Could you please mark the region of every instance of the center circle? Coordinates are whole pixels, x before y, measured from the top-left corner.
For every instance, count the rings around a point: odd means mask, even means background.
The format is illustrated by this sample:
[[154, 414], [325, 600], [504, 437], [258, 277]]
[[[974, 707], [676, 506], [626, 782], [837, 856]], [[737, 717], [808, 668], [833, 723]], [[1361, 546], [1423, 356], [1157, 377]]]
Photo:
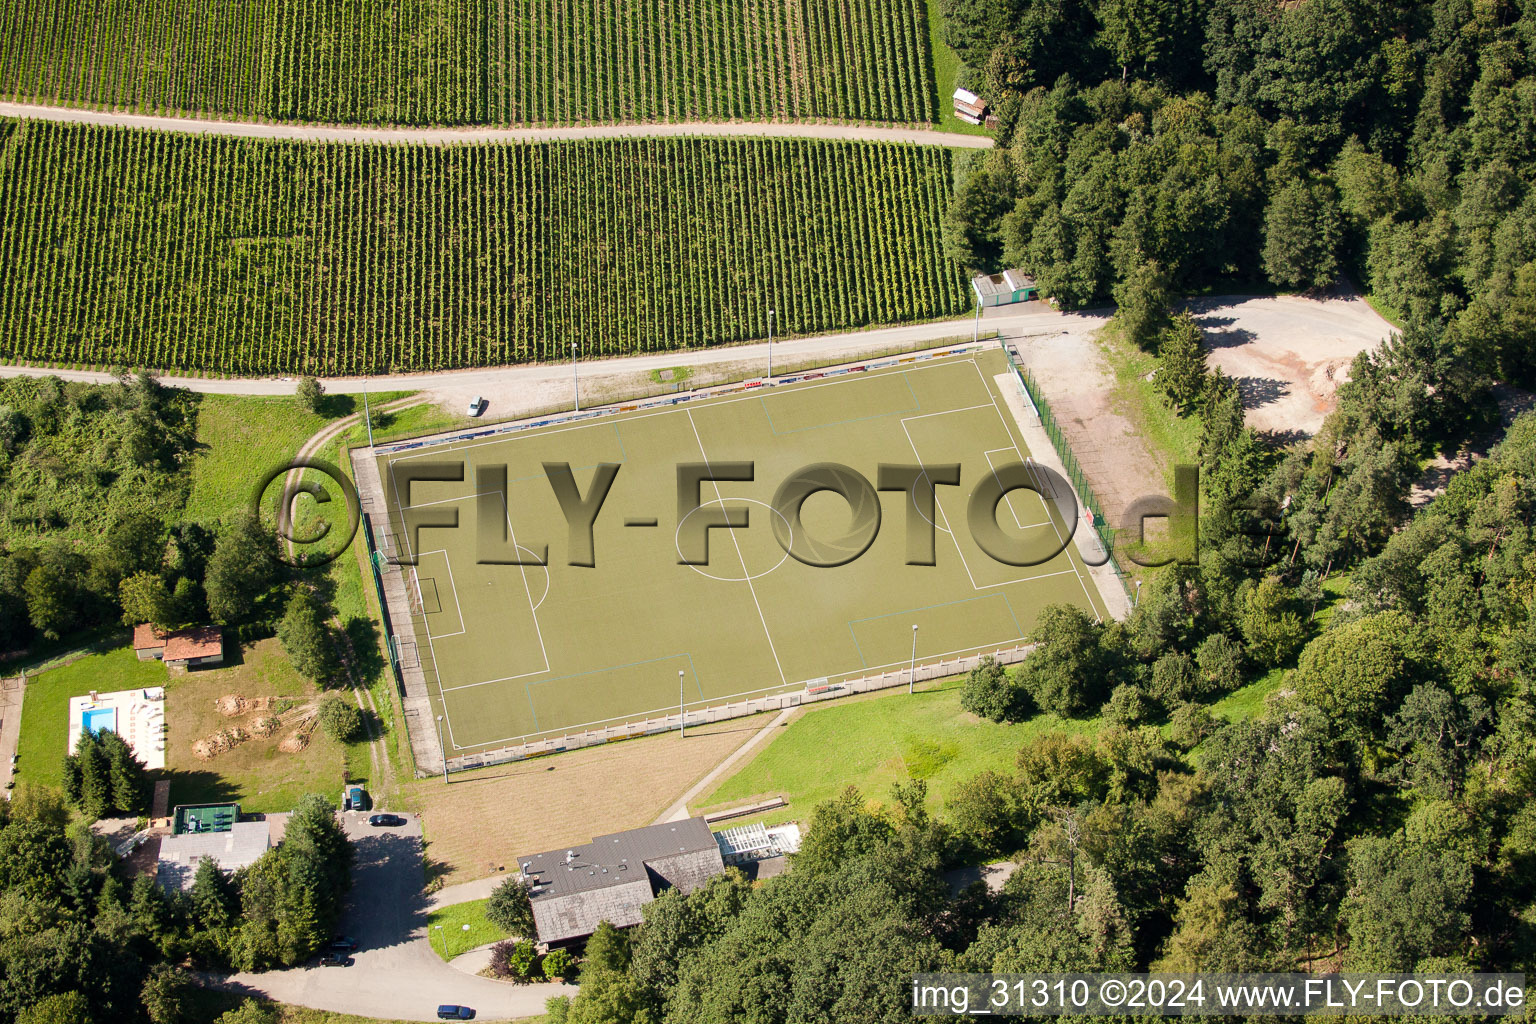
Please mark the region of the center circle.
[[[743, 504], [760, 506], [779, 518], [787, 533], [790, 529], [789, 520], [769, 503], [754, 499], [738, 498], [728, 499], [719, 498], [702, 502], [688, 513], [679, 523], [674, 535], [674, 545], [681, 559], [682, 555], [679, 540], [683, 526], [694, 513], [711, 506], [718, 506], [724, 509], [727, 501]], [[687, 566], [707, 578], [723, 582], [748, 582], [765, 576], [781, 567], [790, 556], [788, 552], [784, 550], [779, 561], [771, 567], [756, 574], [746, 575], [746, 568], [743, 564], [742, 576], [726, 576], [706, 571], [706, 566], [691, 565]], [[718, 536], [710, 538], [713, 545], [730, 538]], [[729, 533], [731, 529], [722, 527], [721, 533]]]

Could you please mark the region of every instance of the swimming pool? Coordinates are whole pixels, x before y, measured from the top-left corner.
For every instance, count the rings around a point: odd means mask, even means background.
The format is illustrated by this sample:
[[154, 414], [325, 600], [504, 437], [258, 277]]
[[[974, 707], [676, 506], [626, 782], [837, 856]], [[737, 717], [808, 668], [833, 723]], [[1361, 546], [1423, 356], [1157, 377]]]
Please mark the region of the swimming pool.
[[82, 731], [94, 734], [104, 731], [115, 732], [116, 708], [108, 707], [83, 711], [81, 719]]

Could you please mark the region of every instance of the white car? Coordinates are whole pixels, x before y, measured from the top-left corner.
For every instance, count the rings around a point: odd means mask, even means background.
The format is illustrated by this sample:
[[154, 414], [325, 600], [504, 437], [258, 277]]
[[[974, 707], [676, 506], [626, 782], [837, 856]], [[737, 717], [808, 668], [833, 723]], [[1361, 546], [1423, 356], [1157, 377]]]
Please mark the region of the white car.
[[478, 417], [483, 411], [487, 401], [481, 396], [476, 396], [471, 400], [466, 413], [471, 417]]

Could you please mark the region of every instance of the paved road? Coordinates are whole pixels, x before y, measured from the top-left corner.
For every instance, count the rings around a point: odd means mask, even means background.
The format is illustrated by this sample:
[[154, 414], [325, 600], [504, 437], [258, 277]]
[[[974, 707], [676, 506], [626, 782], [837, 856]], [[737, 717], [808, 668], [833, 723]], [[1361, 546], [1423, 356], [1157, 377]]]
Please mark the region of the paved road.
[[864, 125], [787, 122], [698, 122], [621, 124], [517, 128], [466, 127], [462, 128], [351, 127], [214, 120], [0, 102], [0, 116], [246, 137], [397, 144], [436, 144], [690, 136], [770, 137], [906, 143], [972, 148], [992, 148], [992, 137], [948, 133], [920, 127], [896, 128]]
[[[364, 391], [403, 391], [451, 388], [466, 392], [477, 390], [488, 393], [503, 385], [558, 383], [568, 391], [573, 370], [568, 362], [379, 376], [326, 378], [323, 382], [327, 393], [360, 393]], [[950, 338], [970, 338], [974, 317], [914, 325], [811, 336], [772, 344], [776, 366], [816, 358], [845, 355]], [[687, 365], [696, 367], [761, 360], [766, 368], [767, 344], [758, 343], [689, 351], [672, 351], [580, 361], [579, 371], [584, 382], [589, 376], [625, 372], [644, 372]], [[255, 395], [291, 395], [297, 384], [297, 377], [202, 378], [155, 374], [163, 384], [210, 394]], [[1102, 318], [1056, 312], [1032, 303], [1028, 311], [986, 316], [984, 328], [1014, 335], [1036, 331], [1065, 330], [1074, 325], [1092, 328], [1102, 325]], [[113, 377], [105, 372], [9, 365], [0, 367], [0, 376], [56, 376], [64, 380], [109, 383]]]
[[403, 829], [373, 829], [366, 824], [366, 814], [348, 813], [342, 815], [357, 854], [353, 888], [339, 929], [361, 943], [352, 966], [344, 968], [303, 967], [290, 970], [234, 975], [227, 980], [230, 987], [286, 1003], [323, 1010], [394, 1020], [434, 1020], [437, 1004], [455, 1003], [474, 1007], [481, 1021], [517, 1018], [543, 1014], [545, 1000], [556, 993], [574, 995], [576, 987], [546, 984], [519, 986], [462, 973], [440, 959], [431, 947], [426, 922], [430, 899], [422, 892], [421, 831], [415, 815]]

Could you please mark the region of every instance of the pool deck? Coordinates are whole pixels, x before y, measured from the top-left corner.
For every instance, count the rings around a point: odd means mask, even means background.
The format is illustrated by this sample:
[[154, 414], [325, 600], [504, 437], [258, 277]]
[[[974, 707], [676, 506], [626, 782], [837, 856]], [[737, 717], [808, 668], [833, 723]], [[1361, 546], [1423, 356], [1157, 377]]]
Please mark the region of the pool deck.
[[73, 751], [83, 729], [85, 713], [110, 709], [115, 712], [114, 731], [122, 737], [150, 770], [163, 770], [165, 763], [164, 689], [156, 687], [72, 697], [69, 701], [68, 720], [68, 751]]

